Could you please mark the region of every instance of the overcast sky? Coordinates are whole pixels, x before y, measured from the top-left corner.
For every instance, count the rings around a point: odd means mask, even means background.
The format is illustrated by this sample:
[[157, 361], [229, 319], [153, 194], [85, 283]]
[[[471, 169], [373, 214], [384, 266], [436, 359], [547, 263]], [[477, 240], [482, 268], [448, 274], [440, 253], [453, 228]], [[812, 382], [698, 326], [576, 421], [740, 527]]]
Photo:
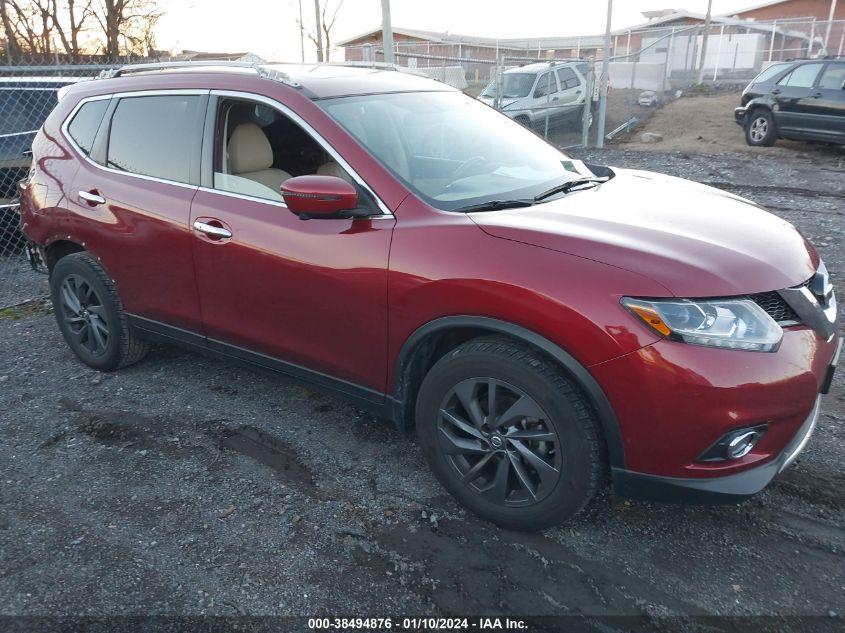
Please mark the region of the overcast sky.
[[[158, 48], [166, 50], [186, 49], [219, 52], [250, 51], [272, 61], [300, 61], [300, 43], [297, 22], [300, 0], [159, 0], [165, 12], [157, 32]], [[606, 0], [390, 0], [393, 26], [459, 34], [507, 38], [598, 34], [605, 30]], [[381, 0], [343, 0], [332, 36], [333, 41], [339, 41], [381, 26]], [[673, 7], [701, 13], [706, 12], [707, 0], [615, 0], [612, 25], [616, 29], [644, 22], [642, 11]], [[713, 0], [713, 13], [726, 13], [761, 4], [763, 0]], [[313, 24], [314, 0], [301, 0], [306, 24]], [[315, 60], [314, 46], [306, 39], [306, 60]], [[339, 0], [329, 0], [333, 8]]]

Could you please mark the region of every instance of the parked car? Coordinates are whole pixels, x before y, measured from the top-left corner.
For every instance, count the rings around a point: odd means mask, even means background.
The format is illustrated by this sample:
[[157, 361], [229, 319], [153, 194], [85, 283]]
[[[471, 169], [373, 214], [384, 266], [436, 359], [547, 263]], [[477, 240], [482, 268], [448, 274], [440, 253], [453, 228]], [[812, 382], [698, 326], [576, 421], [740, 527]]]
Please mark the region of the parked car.
[[778, 138], [816, 141], [845, 144], [845, 58], [805, 60], [773, 64], [761, 72], [742, 92], [741, 107], [735, 108], [735, 121], [744, 128], [747, 144], [754, 146], [772, 146]]
[[0, 77], [0, 239], [17, 232], [18, 221], [17, 206], [15, 200], [17, 184], [29, 170], [30, 164], [29, 152], [34, 136], [57, 102], [57, 92], [61, 87], [80, 80], [76, 78], [29, 77]]
[[[507, 70], [502, 73], [502, 95], [498, 102], [498, 108], [509, 117], [526, 126], [538, 130], [545, 129], [547, 115], [550, 127], [565, 125], [580, 127], [585, 105], [591, 102], [586, 80], [586, 64], [581, 62], [537, 63]], [[489, 106], [496, 106], [497, 81], [492, 81], [478, 98]]]
[[511, 529], [538, 529], [578, 513], [609, 477], [617, 494], [663, 500], [734, 503], [762, 490], [803, 449], [819, 417], [821, 396], [830, 386], [840, 349], [834, 291], [816, 249], [791, 225], [736, 195], [660, 174], [583, 164], [499, 113], [439, 82], [389, 71], [333, 66], [128, 66], [115, 77], [70, 87], [35, 138], [32, 176], [20, 186], [23, 227], [35, 265], [47, 267], [58, 328], [80, 361], [103, 372], [141, 361], [151, 341], [166, 341], [270, 370], [328, 389], [416, 434], [423, 453], [443, 486], [474, 513]]
[[646, 107], [654, 107], [659, 104], [660, 100], [655, 91], [647, 90], [642, 92], [641, 92], [638, 98], [638, 105]]

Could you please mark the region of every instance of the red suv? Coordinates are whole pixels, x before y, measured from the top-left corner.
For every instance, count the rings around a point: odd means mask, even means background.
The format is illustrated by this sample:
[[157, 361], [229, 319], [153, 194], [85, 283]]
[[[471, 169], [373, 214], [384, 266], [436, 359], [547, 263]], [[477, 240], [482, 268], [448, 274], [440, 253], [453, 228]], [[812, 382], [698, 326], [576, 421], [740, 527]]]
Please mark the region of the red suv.
[[820, 394], [828, 391], [839, 350], [834, 292], [816, 250], [791, 225], [744, 199], [683, 180], [646, 172], [590, 165], [574, 160], [501, 113], [440, 83], [401, 72], [340, 66], [129, 66], [113, 76], [68, 88], [34, 141], [33, 170], [21, 187], [22, 223], [34, 264], [49, 270], [57, 323], [68, 344], [84, 363], [104, 372], [141, 360], [151, 341], [173, 342], [330, 388], [415, 435], [442, 486], [478, 515], [513, 529], [534, 529], [555, 524], [579, 511], [609, 478], [619, 495], [692, 502], [735, 502], [762, 490], [804, 447], [819, 417]]

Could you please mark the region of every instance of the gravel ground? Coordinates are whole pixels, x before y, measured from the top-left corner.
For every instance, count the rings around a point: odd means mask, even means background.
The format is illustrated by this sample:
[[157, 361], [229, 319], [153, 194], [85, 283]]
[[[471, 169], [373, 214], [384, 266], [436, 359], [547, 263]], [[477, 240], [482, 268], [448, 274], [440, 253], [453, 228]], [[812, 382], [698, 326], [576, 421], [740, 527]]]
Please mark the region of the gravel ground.
[[[0, 615], [329, 615], [453, 614], [641, 616], [637, 624], [666, 629], [672, 615], [819, 616], [812, 620], [779, 620], [778, 626], [838, 629], [845, 613], [845, 481], [840, 464], [845, 448], [845, 371], [838, 374], [814, 439], [799, 460], [768, 490], [741, 506], [679, 507], [599, 498], [584, 515], [558, 528], [531, 535], [504, 532], [465, 513], [438, 486], [415, 445], [386, 425], [335, 399], [281, 379], [170, 348], [157, 348], [139, 365], [108, 375], [90, 371], [73, 358], [44, 307], [0, 311]], [[845, 279], [845, 178], [832, 160], [646, 153], [612, 150], [581, 153], [585, 159], [664, 172], [714, 184], [758, 201], [795, 224], [818, 245], [835, 280]], [[604, 620], [599, 630], [623, 630], [624, 625]], [[708, 622], [709, 630], [723, 630], [724, 623]]]

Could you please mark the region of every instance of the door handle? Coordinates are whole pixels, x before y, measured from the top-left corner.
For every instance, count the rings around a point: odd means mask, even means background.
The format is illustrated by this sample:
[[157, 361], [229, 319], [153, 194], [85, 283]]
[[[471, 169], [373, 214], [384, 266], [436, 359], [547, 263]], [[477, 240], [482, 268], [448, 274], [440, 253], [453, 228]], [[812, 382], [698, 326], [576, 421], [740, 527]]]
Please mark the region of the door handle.
[[193, 226], [196, 231], [217, 239], [226, 238], [232, 238], [232, 233], [228, 229], [197, 220], [194, 222]]
[[821, 98], [824, 95], [820, 92], [817, 92], [811, 95], [811, 97], [815, 99]]
[[777, 95], [781, 93], [781, 90], [779, 89], [773, 89], [770, 94]]
[[105, 204], [106, 199], [97, 193], [96, 192], [82, 191], [78, 191], [79, 198], [94, 206]]

